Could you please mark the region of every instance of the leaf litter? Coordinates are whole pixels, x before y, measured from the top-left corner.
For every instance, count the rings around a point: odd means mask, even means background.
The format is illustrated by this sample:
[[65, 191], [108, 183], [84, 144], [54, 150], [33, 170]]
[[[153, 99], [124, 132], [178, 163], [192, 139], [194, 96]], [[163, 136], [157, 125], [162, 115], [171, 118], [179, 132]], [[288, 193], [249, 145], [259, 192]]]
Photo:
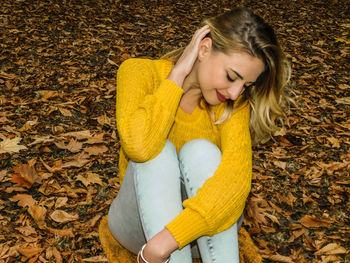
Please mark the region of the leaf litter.
[[34, 3], [26, 1], [5, 1], [0, 8], [0, 183], [0, 262], [107, 262], [96, 232], [99, 221], [108, 211], [108, 207], [119, 190], [117, 161], [120, 146], [115, 121], [116, 72], [121, 62], [130, 57], [156, 58], [177, 47], [186, 45], [202, 18], [215, 15], [234, 6], [244, 5], [262, 16], [275, 28], [280, 41], [292, 63], [293, 69], [291, 86], [296, 104], [290, 104], [286, 126], [270, 141], [254, 148], [252, 192], [247, 202], [244, 225], [259, 248], [265, 262], [349, 262], [349, 198], [350, 172], [349, 63], [349, 27], [348, 4], [346, 0], [330, 1], [217, 1], [138, 1], [132, 4], [127, 1], [98, 1], [39, 1]]

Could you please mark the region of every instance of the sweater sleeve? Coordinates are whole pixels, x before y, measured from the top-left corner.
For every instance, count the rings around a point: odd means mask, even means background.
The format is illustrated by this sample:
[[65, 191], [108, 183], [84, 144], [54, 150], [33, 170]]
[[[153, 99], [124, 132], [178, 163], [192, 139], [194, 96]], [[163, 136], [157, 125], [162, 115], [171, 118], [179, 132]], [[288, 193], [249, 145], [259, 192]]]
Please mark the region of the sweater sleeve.
[[173, 235], [181, 248], [202, 235], [213, 235], [229, 228], [236, 222], [242, 213], [245, 206], [245, 202], [251, 188], [252, 161], [251, 142], [249, 127], [249, 105], [245, 104], [232, 115], [231, 118], [219, 127], [221, 139], [222, 161], [212, 177], [207, 180], [197, 192], [197, 195], [188, 199], [183, 202], [184, 210], [173, 220], [169, 223], [166, 227]]
[[164, 146], [170, 129], [173, 124], [175, 116], [183, 90], [172, 81], [167, 79], [161, 79], [160, 74], [156, 72], [156, 69], [151, 60], [141, 59], [128, 59], [122, 63], [118, 71], [117, 78], [117, 99], [116, 110], [117, 128], [123, 150], [130, 159], [137, 162], [143, 162], [154, 158], [161, 150]]

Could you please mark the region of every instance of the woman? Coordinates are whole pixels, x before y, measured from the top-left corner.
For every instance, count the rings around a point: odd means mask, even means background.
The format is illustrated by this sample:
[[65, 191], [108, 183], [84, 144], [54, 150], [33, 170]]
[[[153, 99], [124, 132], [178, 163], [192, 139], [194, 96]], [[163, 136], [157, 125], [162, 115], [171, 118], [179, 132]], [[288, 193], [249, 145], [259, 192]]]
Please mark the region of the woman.
[[192, 257], [198, 257], [197, 247], [203, 262], [238, 262], [237, 221], [242, 214], [251, 185], [252, 156], [251, 145], [266, 139], [277, 129], [276, 122], [284, 116], [281, 106], [285, 98], [283, 91], [289, 76], [289, 70], [272, 28], [258, 16], [242, 7], [204, 21], [204, 26], [196, 31], [187, 47], [169, 54], [161, 60], [129, 59], [119, 67], [117, 81], [117, 127], [121, 143], [119, 166], [122, 185], [117, 197], [111, 205], [108, 217], [109, 228], [114, 237], [125, 247], [138, 255], [138, 262], [162, 263], [167, 262], [181, 263], [192, 262]]

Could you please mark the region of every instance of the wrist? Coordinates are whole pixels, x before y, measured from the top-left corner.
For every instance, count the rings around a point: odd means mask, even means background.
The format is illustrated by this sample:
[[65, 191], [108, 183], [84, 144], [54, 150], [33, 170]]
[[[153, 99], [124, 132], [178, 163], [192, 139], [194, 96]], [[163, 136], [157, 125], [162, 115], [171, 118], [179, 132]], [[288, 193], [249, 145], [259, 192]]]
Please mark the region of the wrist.
[[138, 263], [150, 263], [150, 261], [149, 260], [152, 260], [152, 262], [155, 262], [168, 263], [170, 259], [170, 255], [166, 257], [159, 257], [161, 256], [155, 257], [146, 257], [151, 259], [148, 260], [146, 259], [145, 254], [144, 256], [147, 245], [146, 243], [141, 249], [138, 254], [137, 259]]
[[169, 74], [167, 78], [168, 79], [174, 81], [178, 86], [182, 88], [184, 80], [187, 75], [185, 72], [183, 72], [175, 66], [174, 67]]

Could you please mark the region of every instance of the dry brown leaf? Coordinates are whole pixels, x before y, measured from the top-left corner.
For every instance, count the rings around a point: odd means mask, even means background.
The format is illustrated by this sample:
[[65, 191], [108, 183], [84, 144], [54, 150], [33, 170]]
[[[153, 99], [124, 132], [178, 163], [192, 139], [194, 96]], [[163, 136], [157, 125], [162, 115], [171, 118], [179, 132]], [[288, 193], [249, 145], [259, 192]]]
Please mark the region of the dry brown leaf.
[[109, 125], [109, 126], [111, 125], [111, 121], [109, 117], [105, 114], [99, 117], [97, 117], [97, 121], [100, 125], [104, 126], [105, 125]]
[[305, 233], [307, 231], [304, 229], [299, 229], [301, 230], [297, 230], [292, 232], [294, 237], [297, 238]]
[[60, 149], [66, 149], [74, 153], [79, 152], [81, 149], [83, 145], [83, 143], [76, 141], [78, 140], [72, 139], [71, 139], [69, 143], [66, 145], [62, 142], [55, 142], [55, 145]]
[[306, 215], [301, 219], [299, 221], [303, 226], [308, 227], [315, 227], [313, 228], [322, 227], [326, 227], [331, 225], [332, 221], [324, 219], [318, 219], [313, 216]]
[[11, 181], [15, 183], [17, 183], [28, 188], [29, 188], [35, 183], [41, 184], [42, 180], [42, 179], [37, 173], [34, 166], [34, 163], [30, 163], [26, 164], [19, 163], [19, 165], [12, 168], [14, 169], [15, 174], [13, 174]]
[[104, 137], [105, 134], [103, 133], [98, 133], [100, 134], [95, 134], [95, 135], [89, 138], [88, 139], [85, 143], [90, 144], [96, 144], [103, 143], [104, 141], [103, 137]]
[[61, 255], [55, 247], [50, 247], [46, 249], [46, 259], [50, 260], [53, 256], [55, 259], [56, 263], [62, 263], [63, 261], [62, 257]]
[[273, 255], [267, 256], [263, 255], [263, 258], [266, 258], [273, 261], [277, 262], [292, 263], [293, 263], [293, 260], [290, 258], [286, 256], [283, 256], [279, 254], [275, 254], [277, 255]]
[[333, 137], [327, 137], [328, 140], [332, 143], [332, 147], [337, 148], [341, 147], [340, 146], [339, 140]]
[[52, 233], [55, 235], [57, 235], [63, 237], [73, 237], [75, 236], [73, 232], [73, 229], [72, 228], [66, 229], [56, 229], [48, 227], [47, 229]]
[[74, 137], [78, 140], [82, 140], [87, 139], [91, 137], [91, 135], [90, 131], [86, 130], [85, 131], [71, 132], [70, 132], [63, 134], [59, 135], [62, 137]]
[[55, 207], [56, 209], [65, 205], [66, 205], [66, 204], [68, 200], [68, 198], [66, 197], [60, 197], [58, 198], [57, 199], [55, 205]]
[[83, 261], [88, 262], [108, 262], [107, 258], [103, 256], [96, 256], [92, 257], [83, 259]]
[[314, 123], [320, 123], [322, 122], [318, 119], [312, 116], [306, 115], [302, 117], [304, 117], [304, 118]]
[[36, 204], [36, 202], [31, 195], [25, 194], [16, 194], [16, 195], [9, 199], [14, 202], [18, 202], [18, 205], [22, 207], [26, 207], [27, 206], [29, 207], [35, 204]]
[[273, 163], [278, 167], [282, 169], [283, 170], [285, 170], [287, 166], [287, 163], [286, 162], [278, 161], [274, 161]]
[[19, 247], [18, 252], [27, 258], [30, 258], [41, 253], [44, 249], [45, 248], [31, 247], [28, 247], [24, 248], [20, 248]]
[[57, 172], [61, 170], [62, 170], [62, 161], [60, 160], [55, 161], [54, 165], [55, 166], [51, 167], [42, 160], [42, 158], [40, 158], [40, 160], [44, 166], [48, 171], [52, 173]]
[[58, 107], [59, 110], [63, 116], [68, 117], [72, 117], [72, 114], [70, 110], [66, 109], [67, 108]]
[[84, 177], [84, 176], [80, 174], [77, 176], [77, 180], [81, 181], [86, 187], [90, 184], [97, 184], [102, 185], [103, 183], [101, 179], [98, 174], [92, 173], [93, 172], [88, 172], [87, 175], [87, 177]]
[[90, 155], [98, 155], [103, 153], [107, 151], [109, 149], [104, 145], [93, 145], [95, 146], [88, 147], [84, 149], [86, 153], [87, 152]]
[[345, 104], [350, 105], [350, 97], [343, 97], [345, 98], [341, 98], [334, 100], [338, 103], [341, 104]]
[[46, 213], [47, 211], [45, 207], [34, 204], [35, 205], [30, 206], [27, 211], [32, 217], [35, 220], [39, 227], [43, 227], [45, 225], [45, 221]]
[[33, 234], [37, 235], [37, 233], [35, 229], [33, 227], [29, 226], [24, 226], [22, 227], [16, 227], [15, 229], [19, 231], [19, 232], [25, 236], [29, 236]]
[[28, 146], [32, 146], [37, 144], [41, 144], [51, 142], [52, 142], [56, 139], [51, 138], [51, 136], [46, 136], [42, 137], [34, 137], [34, 141], [33, 142], [28, 144]]
[[347, 253], [347, 250], [343, 247], [342, 247], [336, 243], [330, 243], [322, 248], [316, 252], [315, 251], [315, 255], [327, 254], [330, 255], [339, 254], [343, 254]]
[[70, 214], [62, 210], [56, 210], [49, 216], [55, 221], [61, 223], [65, 223], [71, 221], [77, 220], [79, 218], [78, 214]]
[[37, 94], [44, 100], [46, 100], [50, 98], [56, 97], [58, 96], [58, 92], [57, 91], [47, 90], [39, 90], [41, 91], [36, 91]]
[[28, 121], [18, 130], [21, 131], [27, 131], [29, 130], [38, 123], [38, 118], [32, 121]]
[[83, 153], [75, 155], [73, 160], [67, 162], [62, 165], [63, 168], [77, 167], [81, 167], [88, 163], [91, 160], [87, 159], [88, 156], [82, 152]]
[[22, 145], [18, 145], [21, 140], [21, 138], [20, 137], [16, 137], [12, 139], [6, 139], [0, 142], [0, 154], [5, 153], [17, 153], [21, 151], [21, 150], [25, 150], [28, 148]]

